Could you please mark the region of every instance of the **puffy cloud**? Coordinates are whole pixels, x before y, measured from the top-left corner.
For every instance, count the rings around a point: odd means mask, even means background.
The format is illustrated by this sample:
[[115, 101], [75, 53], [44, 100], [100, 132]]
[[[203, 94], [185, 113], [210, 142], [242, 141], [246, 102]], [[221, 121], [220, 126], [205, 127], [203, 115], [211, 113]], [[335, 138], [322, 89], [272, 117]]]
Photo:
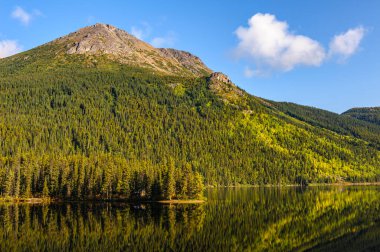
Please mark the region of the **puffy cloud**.
[[32, 18], [32, 14], [31, 14], [27, 12], [22, 8], [18, 6], [18, 8], [17, 6], [13, 12], [12, 12], [11, 16], [16, 19], [23, 23], [24, 25], [28, 25], [30, 22]]
[[330, 43], [330, 48], [329, 53], [331, 56], [336, 55], [341, 57], [344, 59], [346, 59], [356, 53], [363, 38], [365, 33], [365, 29], [362, 27], [356, 27], [358, 28], [350, 29], [346, 32], [335, 36]]
[[303, 35], [297, 35], [290, 31], [287, 23], [276, 19], [275, 15], [258, 13], [250, 18], [248, 22], [248, 27], [244, 27], [240, 26], [235, 32], [239, 40], [239, 44], [235, 50], [235, 56], [238, 58], [245, 58], [251, 60], [255, 63], [255, 71], [247, 67], [244, 72], [246, 77], [250, 77], [260, 75], [265, 75], [274, 70], [287, 72], [298, 66], [319, 66], [332, 56], [339, 56], [346, 59], [353, 55], [358, 49], [361, 41], [365, 33], [365, 29], [362, 27], [351, 29], [344, 33], [335, 36], [330, 43], [329, 52], [327, 53], [323, 46], [317, 41]]
[[20, 45], [18, 45], [17, 41], [11, 40], [2, 40], [4, 41], [0, 41], [0, 58], [2, 58], [7, 57], [20, 52], [22, 49]]
[[316, 41], [308, 37], [291, 33], [286, 22], [278, 21], [274, 15], [268, 14], [263, 14], [259, 13], [250, 18], [248, 23], [250, 27], [240, 27], [236, 30], [236, 34], [240, 41], [236, 51], [237, 57], [246, 57], [255, 60], [255, 62], [263, 67], [268, 67], [279, 70], [286, 71], [292, 70], [296, 65], [318, 66], [323, 62], [326, 57], [325, 49]]

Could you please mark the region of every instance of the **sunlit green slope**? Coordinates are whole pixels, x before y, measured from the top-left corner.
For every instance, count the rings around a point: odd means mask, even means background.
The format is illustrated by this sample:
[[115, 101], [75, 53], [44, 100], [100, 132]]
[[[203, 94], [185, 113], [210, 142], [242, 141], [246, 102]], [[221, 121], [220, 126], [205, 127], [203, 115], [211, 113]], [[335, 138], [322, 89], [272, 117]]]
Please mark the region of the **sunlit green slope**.
[[[282, 102], [272, 102], [276, 108], [290, 116], [297, 119], [308, 123], [314, 126], [327, 129], [335, 132], [339, 134], [347, 135], [363, 139], [369, 142], [375, 147], [380, 148], [380, 125], [372, 124], [369, 119], [367, 120], [361, 119], [357, 116], [351, 115], [351, 109], [341, 115], [324, 110], [312, 107], [304, 106], [292, 103]], [[376, 110], [373, 110], [371, 118], [375, 119]], [[370, 117], [371, 112], [365, 113], [363, 111], [363, 116], [367, 115]]]

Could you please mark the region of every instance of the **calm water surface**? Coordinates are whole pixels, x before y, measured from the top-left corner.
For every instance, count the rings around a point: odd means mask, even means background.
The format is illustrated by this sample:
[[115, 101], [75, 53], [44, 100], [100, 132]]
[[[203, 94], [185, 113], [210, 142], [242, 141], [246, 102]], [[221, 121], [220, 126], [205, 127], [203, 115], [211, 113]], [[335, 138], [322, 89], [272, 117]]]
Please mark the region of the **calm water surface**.
[[245, 188], [209, 189], [207, 193], [208, 203], [191, 205], [130, 204], [102, 203], [33, 205], [29, 204], [0, 204], [0, 251], [306, 251], [380, 251], [380, 187], [313, 187], [308, 189], [294, 188]]

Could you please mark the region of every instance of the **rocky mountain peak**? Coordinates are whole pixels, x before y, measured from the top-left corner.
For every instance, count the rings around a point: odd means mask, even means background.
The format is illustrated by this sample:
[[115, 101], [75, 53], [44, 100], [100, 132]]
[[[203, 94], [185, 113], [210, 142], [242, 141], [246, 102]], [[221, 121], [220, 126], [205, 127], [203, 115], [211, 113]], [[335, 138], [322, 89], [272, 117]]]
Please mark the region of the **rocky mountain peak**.
[[119, 29], [109, 24], [97, 23], [95, 24], [91, 27], [96, 28], [103, 29], [114, 30]]
[[105, 55], [110, 59], [128, 65], [147, 68], [166, 74], [188, 76], [207, 76], [212, 72], [199, 58], [187, 52], [173, 49], [160, 48], [156, 48], [145, 42], [137, 38], [125, 31], [108, 24], [97, 23], [97, 24], [79, 29], [78, 31], [71, 33], [52, 42], [61, 46], [63, 53], [68, 55], [79, 54], [88, 56]]
[[126, 32], [111, 25], [98, 23], [94, 25], [83, 28], [62, 38], [59, 42], [66, 42], [67, 54], [112, 54], [118, 56], [127, 55], [133, 51], [144, 50], [153, 50], [154, 48], [148, 44], [138, 39]]

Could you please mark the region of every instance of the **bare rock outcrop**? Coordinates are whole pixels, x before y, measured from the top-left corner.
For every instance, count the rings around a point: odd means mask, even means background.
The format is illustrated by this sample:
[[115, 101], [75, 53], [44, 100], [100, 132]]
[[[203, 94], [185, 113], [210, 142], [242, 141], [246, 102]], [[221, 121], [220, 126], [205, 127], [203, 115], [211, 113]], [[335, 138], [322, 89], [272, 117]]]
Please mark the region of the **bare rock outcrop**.
[[209, 88], [216, 94], [225, 102], [231, 104], [237, 105], [243, 103], [245, 96], [246, 98], [246, 93], [235, 85], [230, 79], [228, 76], [220, 72], [213, 72], [208, 79], [209, 83]]
[[212, 72], [199, 58], [187, 52], [173, 49], [158, 49], [126, 32], [113, 26], [106, 24], [96, 24], [91, 26], [85, 27], [58, 39], [51, 43], [62, 45], [65, 53], [70, 55], [74, 54], [91, 55], [104, 55], [111, 59], [121, 63], [140, 67], [149, 68], [158, 72], [174, 75], [189, 76], [207, 76]]
[[202, 73], [209, 74], [213, 72], [204, 64], [200, 58], [188, 52], [169, 48], [161, 48], [158, 50], [160, 50], [164, 57], [170, 58], [175, 60], [187, 69], [196, 74], [204, 72]]

